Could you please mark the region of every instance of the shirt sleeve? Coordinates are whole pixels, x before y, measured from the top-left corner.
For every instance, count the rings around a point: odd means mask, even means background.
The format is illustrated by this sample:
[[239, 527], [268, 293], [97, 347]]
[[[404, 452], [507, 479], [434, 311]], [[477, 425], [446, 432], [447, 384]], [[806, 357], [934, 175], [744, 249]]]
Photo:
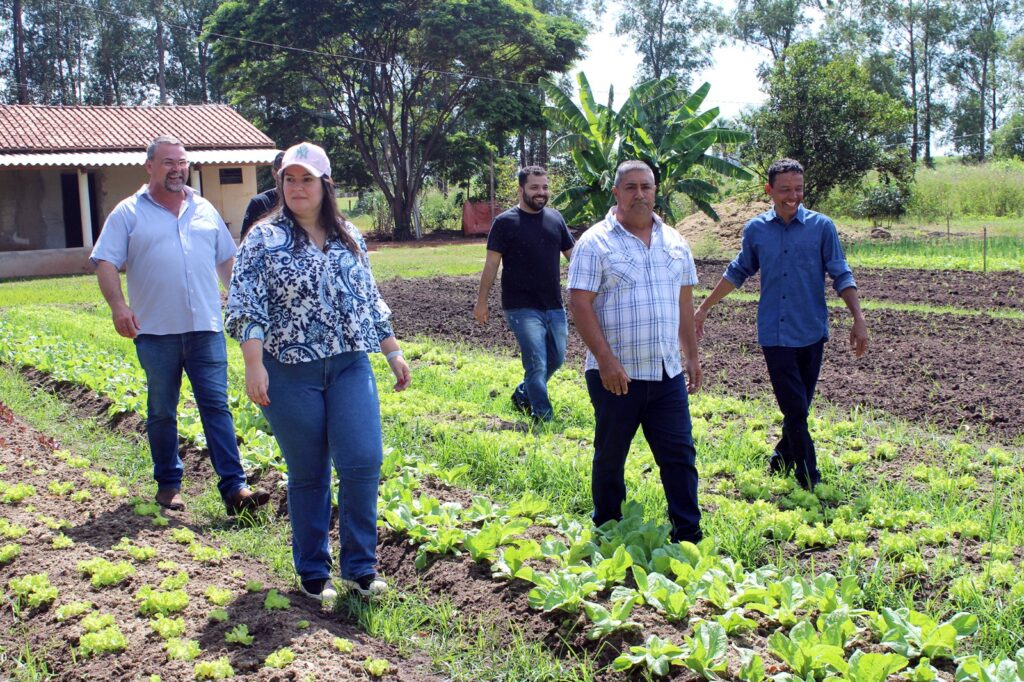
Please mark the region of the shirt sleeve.
[[134, 216], [134, 212], [128, 209], [126, 203], [120, 203], [108, 216], [94, 246], [90, 259], [95, 267], [101, 260], [111, 263], [115, 268], [120, 269], [127, 259], [128, 243]]
[[741, 249], [732, 262], [728, 265], [723, 277], [737, 288], [741, 288], [745, 281], [759, 270], [759, 262], [757, 252], [753, 245], [752, 233], [755, 228], [755, 222], [751, 221], [744, 228], [741, 241]]
[[574, 248], [575, 242], [563, 218], [561, 221], [561, 242], [560, 251], [564, 252]]
[[236, 255], [237, 249], [234, 240], [227, 227], [220, 215], [211, 205], [209, 209], [218, 226], [218, 233], [216, 251], [216, 262], [218, 265], [228, 260]]
[[601, 258], [593, 244], [592, 240], [581, 239], [576, 246], [569, 266], [568, 279], [568, 288], [595, 292], [599, 292], [602, 278], [601, 269]]
[[365, 240], [356, 227], [350, 223], [346, 223], [346, 227], [357, 243], [360, 251], [359, 258], [366, 268], [370, 282], [370, 296], [372, 300], [370, 311], [373, 323], [377, 336], [378, 343], [394, 335], [393, 325], [391, 323], [392, 311], [381, 296], [372, 273]]
[[825, 268], [832, 280], [834, 290], [838, 293], [849, 287], [857, 288], [852, 272], [848, 264], [834, 223], [830, 220], [825, 220], [826, 224], [822, 246], [822, 256]]
[[504, 221], [501, 220], [501, 216], [497, 216], [494, 220], [488, 235], [486, 249], [490, 251], [494, 251], [498, 253], [505, 253], [505, 236]]
[[258, 216], [262, 214], [262, 203], [257, 196], [250, 200], [245, 211], [241, 227], [240, 234], [244, 237]]
[[253, 339], [264, 340], [269, 326], [268, 297], [266, 270], [266, 249], [263, 234], [255, 229], [243, 243], [238, 252], [238, 257], [233, 268], [226, 309], [225, 331], [240, 343]]

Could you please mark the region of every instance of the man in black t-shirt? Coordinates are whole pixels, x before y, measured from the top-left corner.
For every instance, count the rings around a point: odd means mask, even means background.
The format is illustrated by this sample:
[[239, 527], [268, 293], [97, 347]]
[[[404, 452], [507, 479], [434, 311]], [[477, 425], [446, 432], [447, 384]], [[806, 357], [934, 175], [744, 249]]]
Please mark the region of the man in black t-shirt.
[[278, 202], [278, 191], [276, 183], [284, 154], [284, 152], [279, 152], [273, 162], [272, 169], [275, 180], [275, 186], [253, 197], [248, 204], [244, 215], [240, 233], [240, 241], [244, 239], [250, 228], [263, 217], [271, 212]]
[[483, 326], [489, 319], [487, 299], [499, 267], [504, 259], [502, 282], [502, 305], [508, 325], [515, 335], [521, 351], [524, 379], [511, 395], [513, 404], [539, 421], [551, 421], [553, 413], [547, 390], [547, 382], [564, 361], [567, 336], [567, 321], [562, 302], [560, 282], [560, 254], [569, 259], [574, 242], [565, 222], [557, 210], [546, 207], [549, 193], [546, 170], [538, 166], [527, 166], [518, 172], [518, 205], [495, 217], [488, 237], [486, 259], [474, 313], [476, 320]]

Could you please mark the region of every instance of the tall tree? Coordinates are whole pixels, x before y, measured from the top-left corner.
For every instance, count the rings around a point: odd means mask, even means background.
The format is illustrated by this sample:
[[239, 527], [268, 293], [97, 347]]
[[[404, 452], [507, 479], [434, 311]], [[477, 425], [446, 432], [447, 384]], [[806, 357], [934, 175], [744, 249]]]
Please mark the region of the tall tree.
[[[737, 0], [733, 16], [733, 27], [732, 32], [734, 37], [753, 46], [765, 49], [771, 54], [772, 61], [776, 62], [782, 58], [786, 50], [797, 39], [800, 29], [808, 22], [804, 11], [810, 0]], [[762, 69], [762, 75], [767, 73], [767, 69]]]
[[210, 43], [203, 35], [203, 27], [207, 19], [219, 6], [221, 0], [176, 0], [165, 5], [168, 19], [167, 34], [168, 38], [169, 70], [167, 77], [167, 86], [170, 97], [177, 103], [205, 103], [211, 101], [223, 101], [215, 82], [209, 78]]
[[997, 64], [1007, 44], [1006, 24], [1013, 6], [1013, 0], [978, 0], [970, 5], [959, 8], [956, 21], [957, 30], [954, 36], [955, 50], [948, 60], [948, 80], [958, 93], [954, 107], [954, 147], [979, 161], [984, 161], [987, 153], [987, 133], [997, 128], [1000, 103], [997, 97]]
[[[281, 103], [286, 111], [308, 107], [331, 113], [349, 134], [369, 172], [391, 206], [397, 239], [409, 238], [413, 231], [412, 215], [429, 164], [474, 99], [488, 97], [495, 88], [519, 87], [518, 82], [534, 82], [547, 71], [563, 71], [580, 55], [586, 31], [570, 20], [544, 15], [516, 0], [391, 0], [369, 4], [360, 0], [311, 0], [303, 4], [263, 0], [236, 0], [223, 3], [208, 23], [211, 33], [242, 37], [252, 42], [216, 39], [214, 68], [230, 89], [232, 101], [241, 104], [270, 90], [287, 89], [297, 97]], [[278, 49], [270, 44], [302, 46], [303, 51]]]
[[138, 22], [136, 18], [145, 14], [146, 5], [140, 0], [94, 0], [97, 20], [95, 37], [92, 44], [90, 81], [86, 98], [88, 103], [94, 104], [117, 105], [140, 104], [151, 100], [155, 56], [154, 43], [151, 30]]
[[83, 97], [83, 83], [89, 71], [85, 53], [93, 28], [92, 14], [86, 6], [48, 2], [42, 0], [22, 0], [23, 21], [22, 44], [24, 49], [23, 76], [22, 80], [32, 101], [41, 104], [80, 104]]
[[810, 207], [824, 198], [834, 186], [854, 184], [873, 169], [884, 177], [905, 181], [913, 173], [906, 148], [891, 146], [893, 138], [905, 138], [911, 115], [901, 101], [873, 89], [868, 69], [852, 54], [831, 52], [818, 42], [806, 41], [792, 45], [766, 78], [768, 101], [762, 107], [740, 118], [753, 135], [752, 140], [743, 150], [744, 159], [764, 173], [773, 160], [782, 157], [794, 158], [805, 165], [806, 202]]
[[28, 104], [29, 102], [23, 38], [23, 16], [21, 0], [13, 0], [12, 17], [13, 61], [13, 74], [18, 95], [17, 100], [19, 104]]
[[671, 75], [677, 76], [683, 89], [689, 88], [692, 74], [712, 64], [712, 51], [719, 33], [725, 30], [724, 17], [719, 9], [704, 0], [635, 0], [624, 7], [618, 16], [615, 27], [615, 35], [628, 37], [642, 57], [638, 70], [638, 80], [659, 79]]

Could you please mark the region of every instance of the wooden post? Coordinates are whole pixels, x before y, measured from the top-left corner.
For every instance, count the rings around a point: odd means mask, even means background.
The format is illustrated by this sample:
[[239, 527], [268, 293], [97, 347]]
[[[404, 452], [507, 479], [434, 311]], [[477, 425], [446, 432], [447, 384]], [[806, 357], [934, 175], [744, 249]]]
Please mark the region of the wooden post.
[[947, 223], [947, 240], [951, 239], [950, 238], [950, 225], [951, 213], [947, 211], [946, 221]]
[[983, 226], [983, 272], [987, 272], [987, 226]]
[[492, 222], [496, 214], [496, 208], [494, 168], [494, 154], [492, 150], [490, 153], [490, 202], [489, 211]]
[[88, 173], [82, 168], [77, 168], [81, 223], [83, 246], [92, 248], [93, 244], [91, 210], [91, 203], [89, 193]]

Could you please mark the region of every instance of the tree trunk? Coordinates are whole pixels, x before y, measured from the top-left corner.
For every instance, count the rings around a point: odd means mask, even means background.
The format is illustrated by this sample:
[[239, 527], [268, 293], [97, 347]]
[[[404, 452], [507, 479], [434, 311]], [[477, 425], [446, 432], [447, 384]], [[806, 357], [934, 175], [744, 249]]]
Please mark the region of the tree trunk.
[[916, 163], [918, 156], [919, 130], [919, 109], [917, 87], [917, 78], [918, 68], [916, 56], [916, 44], [914, 26], [915, 19], [913, 5], [911, 1], [909, 8], [908, 18], [909, 26], [909, 60], [908, 67], [910, 78], [911, 97], [913, 118], [912, 125], [912, 138], [910, 151], [911, 161]]
[[23, 39], [22, 13], [21, 0], [13, 0], [13, 22], [14, 78], [17, 84], [18, 104], [29, 104], [27, 81], [27, 75], [25, 67], [25, 61]]
[[525, 131], [520, 131], [517, 135], [517, 145], [519, 153], [519, 159], [520, 167], [523, 167], [527, 165]]
[[167, 98], [165, 74], [165, 53], [164, 36], [162, 16], [162, 8], [156, 3], [152, 3], [151, 6], [156, 18], [156, 36], [155, 34], [157, 53], [157, 84], [159, 92], [159, 102], [162, 106], [167, 103]]

